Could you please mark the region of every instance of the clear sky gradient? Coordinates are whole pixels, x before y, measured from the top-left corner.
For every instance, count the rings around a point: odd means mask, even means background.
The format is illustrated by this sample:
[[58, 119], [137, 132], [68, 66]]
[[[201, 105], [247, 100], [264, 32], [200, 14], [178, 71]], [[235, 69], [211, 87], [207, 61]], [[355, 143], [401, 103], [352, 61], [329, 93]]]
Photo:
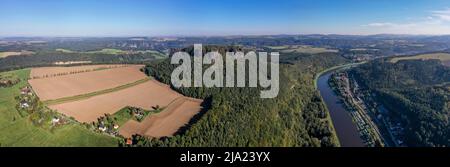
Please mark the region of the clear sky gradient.
[[301, 34], [387, 34], [450, 34], [450, 0], [270, 0], [138, 0], [0, 0], [0, 36], [155, 36], [242, 35]]

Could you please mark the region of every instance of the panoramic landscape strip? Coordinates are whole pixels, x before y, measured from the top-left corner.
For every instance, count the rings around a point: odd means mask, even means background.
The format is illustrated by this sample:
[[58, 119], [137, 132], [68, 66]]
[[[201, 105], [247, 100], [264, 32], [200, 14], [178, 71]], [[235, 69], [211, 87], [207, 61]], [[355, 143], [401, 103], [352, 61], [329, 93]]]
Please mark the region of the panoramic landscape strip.
[[[382, 147], [450, 147], [450, 20], [450, 2], [438, 0], [357, 1], [353, 0], [332, 1], [264, 0], [260, 2], [227, 0], [221, 1], [185, 0], [151, 1], [54, 1], [0, 1], [0, 20], [9, 21], [0, 27], [0, 147], [171, 147], [184, 148], [190, 157], [199, 158], [190, 149], [196, 147], [238, 147], [248, 154], [247, 147], [277, 147], [285, 151], [285, 147], [345, 147]], [[229, 162], [245, 162], [233, 153]], [[205, 153], [205, 162], [214, 163], [212, 154]], [[253, 155], [270, 155], [263, 151]]]

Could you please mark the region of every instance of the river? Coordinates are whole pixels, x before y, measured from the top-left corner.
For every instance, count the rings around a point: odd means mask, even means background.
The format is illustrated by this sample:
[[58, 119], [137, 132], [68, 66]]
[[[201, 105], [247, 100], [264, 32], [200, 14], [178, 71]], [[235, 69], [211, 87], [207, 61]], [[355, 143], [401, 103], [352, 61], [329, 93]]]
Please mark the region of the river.
[[360, 137], [360, 135], [356, 127], [356, 124], [354, 124], [350, 115], [346, 110], [342, 104], [339, 98], [330, 87], [328, 84], [328, 80], [330, 79], [332, 73], [341, 68], [337, 68], [339, 69], [332, 70], [322, 74], [317, 80], [317, 87], [330, 113], [332, 121], [341, 145], [343, 147], [364, 147], [363, 141]]

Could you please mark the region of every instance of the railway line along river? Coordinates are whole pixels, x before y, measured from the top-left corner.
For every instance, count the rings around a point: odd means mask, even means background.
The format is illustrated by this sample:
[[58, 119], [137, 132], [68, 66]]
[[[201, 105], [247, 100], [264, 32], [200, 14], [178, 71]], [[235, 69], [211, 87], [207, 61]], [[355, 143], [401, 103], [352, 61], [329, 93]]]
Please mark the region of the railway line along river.
[[321, 74], [316, 81], [316, 85], [330, 113], [331, 118], [341, 145], [343, 147], [363, 147], [365, 146], [356, 127], [356, 125], [354, 124], [350, 115], [343, 105], [342, 106], [341, 101], [330, 86], [329, 87], [328, 81], [333, 73], [338, 70], [352, 66], [352, 64], [346, 65], [338, 68], [334, 68]]

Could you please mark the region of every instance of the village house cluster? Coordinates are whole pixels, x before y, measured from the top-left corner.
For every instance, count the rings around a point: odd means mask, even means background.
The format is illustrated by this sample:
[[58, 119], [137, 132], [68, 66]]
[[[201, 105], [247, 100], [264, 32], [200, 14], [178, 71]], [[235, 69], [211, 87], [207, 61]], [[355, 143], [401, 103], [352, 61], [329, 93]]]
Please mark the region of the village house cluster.
[[332, 76], [330, 83], [342, 98], [343, 103], [351, 113], [352, 117], [356, 124], [358, 129], [360, 132], [362, 137], [369, 146], [373, 146], [377, 144], [377, 140], [389, 146], [406, 146], [404, 143], [404, 129], [399, 121], [394, 119], [388, 109], [387, 109], [381, 104], [377, 103], [376, 98], [376, 94], [368, 91], [359, 85], [357, 81], [347, 72], [338, 72]]
[[33, 92], [30, 86], [26, 86], [20, 89], [20, 90], [19, 103], [20, 109], [27, 110], [30, 112], [31, 112], [31, 106], [36, 104], [37, 102], [37, 101], [36, 97]]
[[105, 114], [105, 115], [99, 118], [97, 122], [93, 122], [94, 127], [98, 130], [96, 131], [102, 132], [108, 134], [112, 136], [118, 136], [119, 134], [118, 132], [119, 126], [116, 122], [115, 118], [113, 117], [109, 114]]

